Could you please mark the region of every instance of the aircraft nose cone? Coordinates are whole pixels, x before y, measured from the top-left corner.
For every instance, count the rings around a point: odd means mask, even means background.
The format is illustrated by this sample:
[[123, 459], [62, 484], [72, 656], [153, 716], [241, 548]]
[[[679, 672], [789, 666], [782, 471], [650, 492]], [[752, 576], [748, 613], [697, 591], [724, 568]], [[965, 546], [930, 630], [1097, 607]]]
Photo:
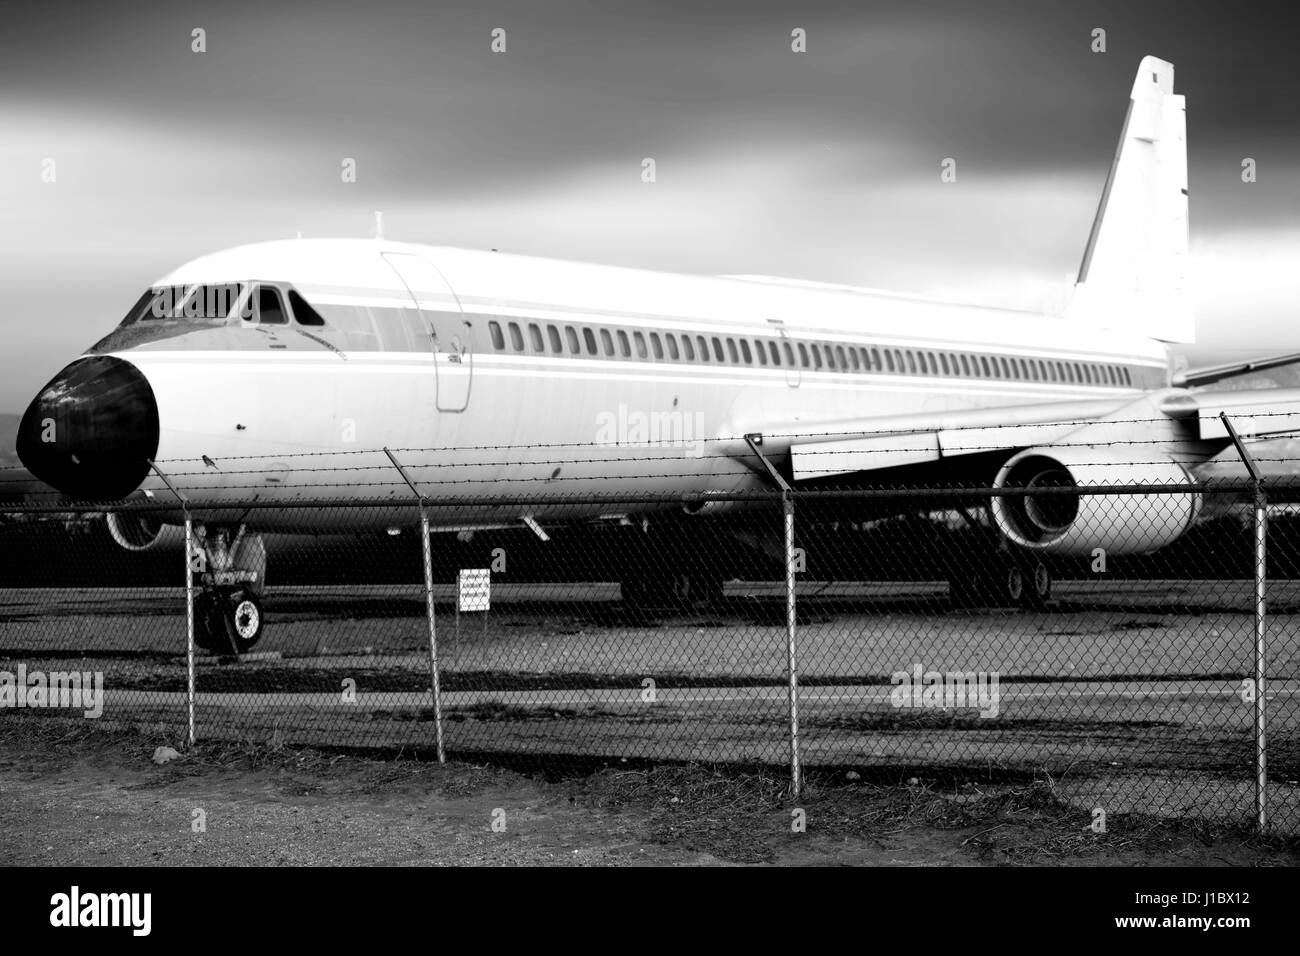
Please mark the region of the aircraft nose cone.
[[153, 391], [144, 375], [130, 362], [110, 356], [91, 356], [68, 365], [39, 392], [22, 418], [15, 447], [22, 462], [33, 475], [73, 499], [88, 501], [118, 500], [133, 492], [147, 476], [159, 442], [159, 418]]

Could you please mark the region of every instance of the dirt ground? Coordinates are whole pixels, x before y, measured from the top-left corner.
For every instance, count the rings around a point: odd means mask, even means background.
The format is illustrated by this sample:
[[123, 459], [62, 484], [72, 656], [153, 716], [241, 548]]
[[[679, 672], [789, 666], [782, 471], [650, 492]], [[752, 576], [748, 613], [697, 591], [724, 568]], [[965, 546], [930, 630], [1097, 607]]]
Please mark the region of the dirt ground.
[[380, 759], [266, 743], [204, 744], [161, 766], [151, 762], [157, 746], [178, 744], [169, 730], [144, 726], [112, 729], [48, 718], [8, 716], [0, 727], [0, 863], [11, 865], [712, 865], [727, 864], [842, 865], [1294, 865], [1300, 858], [1300, 843], [1199, 824], [1174, 823], [1130, 815], [1112, 815], [1105, 833], [1092, 833], [1089, 816], [1060, 797], [1054, 781], [948, 786], [915, 778], [889, 786], [837, 774], [810, 778], [799, 801], [790, 800], [783, 777], [698, 766], [615, 766], [557, 780], [495, 766], [451, 763], [445, 766], [407, 757]]

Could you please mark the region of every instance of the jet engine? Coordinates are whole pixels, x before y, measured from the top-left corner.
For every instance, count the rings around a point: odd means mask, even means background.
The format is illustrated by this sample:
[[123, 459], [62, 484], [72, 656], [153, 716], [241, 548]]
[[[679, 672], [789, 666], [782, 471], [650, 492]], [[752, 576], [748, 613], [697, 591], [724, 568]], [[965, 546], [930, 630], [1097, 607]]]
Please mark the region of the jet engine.
[[131, 551], [144, 551], [160, 547], [184, 550], [184, 528], [179, 526], [164, 524], [155, 516], [147, 513], [131, 512], [122, 513], [112, 512], [107, 515], [107, 526], [112, 539], [120, 546]]
[[[993, 484], [998, 489], [1027, 488], [1028, 494], [993, 497], [992, 513], [999, 530], [1018, 546], [1053, 554], [1087, 556], [1102, 548], [1111, 555], [1140, 554], [1155, 551], [1173, 542], [1193, 526], [1203, 510], [1201, 495], [1195, 492], [1159, 493], [1081, 494], [1068, 491], [1034, 494], [1033, 489], [1079, 489], [1135, 485], [1192, 485], [1196, 481], [1178, 462], [1156, 451], [1138, 451], [1135, 456], [1118, 455], [1109, 449], [1081, 445], [1031, 448], [1013, 456], [1001, 467]], [[1134, 464], [1130, 457], [1148, 459]]]

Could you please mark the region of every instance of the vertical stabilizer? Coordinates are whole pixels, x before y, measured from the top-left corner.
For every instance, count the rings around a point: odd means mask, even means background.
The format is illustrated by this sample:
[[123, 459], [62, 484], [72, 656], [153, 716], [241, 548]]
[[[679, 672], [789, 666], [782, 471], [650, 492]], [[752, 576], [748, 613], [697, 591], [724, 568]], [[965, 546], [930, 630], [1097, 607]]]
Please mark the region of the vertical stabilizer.
[[1187, 289], [1188, 209], [1185, 110], [1184, 96], [1173, 94], [1174, 65], [1149, 55], [1142, 60], [1134, 82], [1127, 116], [1086, 248], [1073, 295], [1064, 315], [1069, 319], [1094, 326], [1125, 329], [1173, 344], [1195, 341], [1194, 318]]

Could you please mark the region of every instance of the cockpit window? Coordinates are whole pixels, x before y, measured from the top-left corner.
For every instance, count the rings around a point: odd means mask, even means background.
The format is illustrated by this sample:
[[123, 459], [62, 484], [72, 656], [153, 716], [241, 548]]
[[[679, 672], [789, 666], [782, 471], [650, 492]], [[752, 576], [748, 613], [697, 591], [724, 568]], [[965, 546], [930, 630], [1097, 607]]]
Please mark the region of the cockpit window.
[[286, 324], [288, 320], [279, 290], [272, 286], [259, 286], [257, 298], [258, 306], [258, 320], [260, 324]]
[[121, 323], [122, 328], [140, 321], [225, 321], [239, 296], [240, 286], [236, 283], [216, 285], [166, 286], [153, 287], [145, 292]]
[[289, 300], [295, 320], [301, 325], [310, 326], [322, 326], [326, 324], [324, 318], [295, 290], [290, 289], [288, 293]]

